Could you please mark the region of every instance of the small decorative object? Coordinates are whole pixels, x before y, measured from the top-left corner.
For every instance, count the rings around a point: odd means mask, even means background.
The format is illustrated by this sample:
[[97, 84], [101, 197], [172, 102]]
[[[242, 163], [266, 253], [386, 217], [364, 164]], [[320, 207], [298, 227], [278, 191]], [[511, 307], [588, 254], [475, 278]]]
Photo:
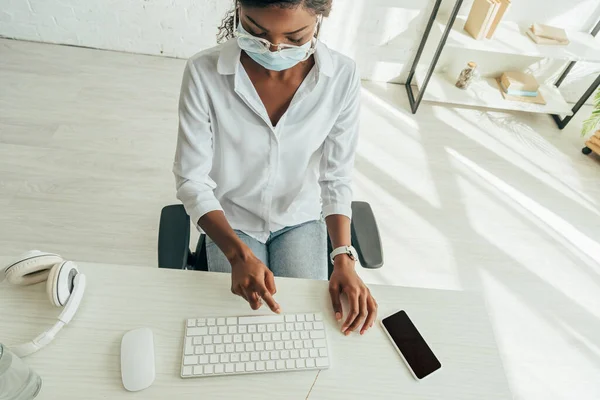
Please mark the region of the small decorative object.
[[468, 88], [476, 74], [476, 70], [477, 64], [474, 62], [469, 62], [466, 68], [462, 70], [456, 83], [456, 87], [465, 90]]

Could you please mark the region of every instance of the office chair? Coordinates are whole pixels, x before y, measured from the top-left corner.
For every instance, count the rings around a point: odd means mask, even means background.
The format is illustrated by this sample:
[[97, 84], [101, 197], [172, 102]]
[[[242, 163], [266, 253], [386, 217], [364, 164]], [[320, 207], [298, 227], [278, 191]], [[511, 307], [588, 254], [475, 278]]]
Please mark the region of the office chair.
[[[170, 205], [163, 208], [161, 212], [158, 242], [158, 268], [199, 270], [204, 271], [208, 270], [206, 251], [206, 236], [202, 233], [193, 252], [189, 249], [190, 239], [190, 219], [182, 205]], [[365, 202], [352, 202], [352, 209], [353, 214], [351, 224], [352, 244], [357, 250], [362, 267], [372, 269], [380, 268], [383, 264], [383, 254], [379, 232], [372, 210], [369, 204]], [[328, 239], [328, 277], [332, 273], [333, 267], [329, 259], [329, 254], [332, 250], [330, 241]]]

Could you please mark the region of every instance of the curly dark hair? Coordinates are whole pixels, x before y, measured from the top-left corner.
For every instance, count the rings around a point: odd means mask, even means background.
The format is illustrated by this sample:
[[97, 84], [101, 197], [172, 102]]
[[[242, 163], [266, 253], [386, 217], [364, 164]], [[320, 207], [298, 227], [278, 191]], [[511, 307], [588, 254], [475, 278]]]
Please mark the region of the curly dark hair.
[[[328, 17], [331, 11], [332, 5], [332, 0], [237, 0], [243, 6], [263, 8], [269, 7], [292, 8], [301, 6], [308, 10], [312, 11], [316, 15], [323, 15], [323, 17]], [[221, 43], [233, 38], [236, 27], [234, 27], [234, 13], [238, 13], [237, 15], [239, 24], [239, 12], [237, 8], [236, 9], [228, 11], [222, 22], [222, 23], [218, 30], [217, 38], [217, 42]]]

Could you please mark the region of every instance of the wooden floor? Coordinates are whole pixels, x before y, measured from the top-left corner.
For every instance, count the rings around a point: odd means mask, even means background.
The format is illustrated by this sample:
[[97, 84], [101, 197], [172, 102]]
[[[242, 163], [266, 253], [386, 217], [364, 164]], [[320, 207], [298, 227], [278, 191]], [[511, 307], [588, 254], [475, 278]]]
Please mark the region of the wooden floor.
[[[356, 198], [370, 202], [376, 213], [384, 243], [386, 266], [378, 271], [360, 271], [367, 282], [409, 286], [480, 291], [488, 308], [516, 399], [600, 399], [600, 157], [581, 155], [583, 140], [577, 131], [588, 109], [583, 109], [564, 131], [559, 131], [548, 116], [452, 108], [423, 103], [417, 115], [409, 113], [403, 86], [364, 83], [361, 140], [356, 161]], [[32, 248], [56, 252], [72, 259], [116, 264], [156, 266], [157, 229], [160, 208], [177, 200], [171, 170], [177, 125], [176, 112], [180, 78], [185, 61], [7, 40], [0, 40], [0, 255], [5, 259]]]

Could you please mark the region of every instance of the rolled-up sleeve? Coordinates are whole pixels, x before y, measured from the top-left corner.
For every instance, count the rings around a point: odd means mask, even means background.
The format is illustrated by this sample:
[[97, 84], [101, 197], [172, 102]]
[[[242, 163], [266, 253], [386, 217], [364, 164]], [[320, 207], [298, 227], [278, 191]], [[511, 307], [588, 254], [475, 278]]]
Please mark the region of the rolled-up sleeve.
[[211, 129], [208, 97], [200, 82], [197, 70], [191, 61], [188, 61], [184, 72], [179, 103], [179, 123], [178, 136], [173, 171], [176, 181], [177, 197], [183, 204], [193, 223], [197, 224], [200, 218], [208, 212], [223, 209], [214, 194], [216, 183], [210, 178], [209, 174], [212, 168], [213, 152], [213, 137]]
[[320, 180], [322, 204], [322, 210], [324, 217], [335, 214], [345, 215], [351, 218], [352, 214], [351, 206], [353, 194], [352, 187], [352, 179], [355, 156], [358, 140], [360, 105], [360, 90], [361, 86], [360, 77], [355, 67], [342, 110], [333, 128], [324, 142], [320, 168]]

